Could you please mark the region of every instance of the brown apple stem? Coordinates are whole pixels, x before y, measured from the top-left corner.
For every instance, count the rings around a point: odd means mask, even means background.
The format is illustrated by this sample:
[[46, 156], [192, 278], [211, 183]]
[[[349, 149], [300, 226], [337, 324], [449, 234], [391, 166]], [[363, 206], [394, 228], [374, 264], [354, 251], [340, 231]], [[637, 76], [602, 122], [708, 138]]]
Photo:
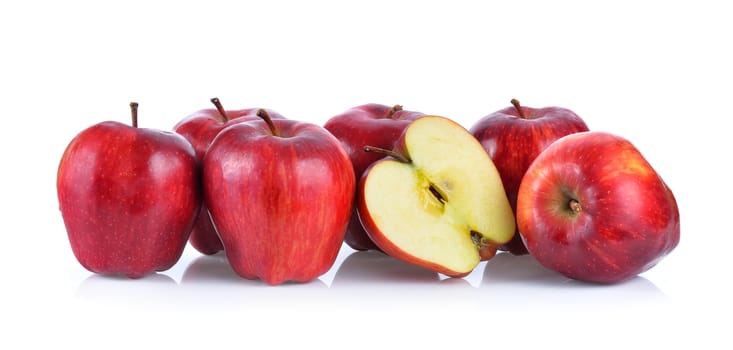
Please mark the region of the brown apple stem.
[[397, 152], [390, 150], [377, 147], [369, 146], [364, 146], [363, 150], [366, 152], [370, 152], [379, 153], [383, 154], [387, 156], [390, 156], [403, 163], [410, 163], [411, 161], [410, 159], [403, 155]]
[[273, 122], [267, 111], [263, 109], [259, 109], [257, 112], [257, 116], [264, 120], [267, 124], [270, 130], [273, 135], [279, 137], [281, 136], [279, 131]]
[[518, 113], [521, 118], [525, 119], [526, 117], [523, 111], [519, 101], [516, 99], [512, 99], [510, 103], [514, 106]]
[[224, 121], [228, 121], [229, 119], [219, 99], [215, 97], [210, 100], [214, 105], [221, 116], [224, 120]]
[[391, 119], [393, 115], [397, 112], [402, 110], [404, 106], [400, 105], [394, 105], [389, 111], [387, 117]]
[[568, 203], [569, 208], [576, 214], [581, 212], [582, 210], [582, 208], [581, 203], [574, 199], [571, 199]]
[[130, 105], [131, 111], [132, 125], [133, 129], [138, 127], [138, 103], [136, 102], [131, 102]]

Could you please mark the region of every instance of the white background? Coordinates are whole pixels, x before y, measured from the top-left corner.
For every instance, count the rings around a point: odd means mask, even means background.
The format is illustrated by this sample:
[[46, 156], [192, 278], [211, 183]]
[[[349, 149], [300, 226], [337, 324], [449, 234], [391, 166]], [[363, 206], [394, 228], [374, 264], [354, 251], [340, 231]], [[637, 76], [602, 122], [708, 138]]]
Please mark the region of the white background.
[[[729, 183], [732, 57], [730, 12], [722, 1], [617, 1], [604, 4], [576, 1], [512, 1], [502, 5], [463, 1], [369, 2], [269, 1], [256, 4], [165, 2], [26, 1], [0, 4], [0, 96], [2, 104], [2, 235], [0, 307], [0, 348], [29, 348], [39, 345], [80, 348], [127, 348], [134, 346], [257, 348], [287, 346], [318, 348], [447, 347], [508, 347], [637, 348], [671, 345], [729, 348], [730, 299], [731, 191]], [[375, 254], [355, 253], [345, 246], [331, 270], [314, 283], [273, 287], [235, 277], [221, 256], [204, 258], [189, 246], [178, 264], [168, 271], [139, 280], [94, 276], [75, 262], [57, 206], [55, 183], [56, 169], [63, 150], [76, 133], [101, 120], [129, 121], [129, 101], [140, 102], [140, 126], [167, 129], [189, 113], [209, 106], [209, 98], [218, 96], [227, 108], [268, 107], [290, 118], [322, 124], [331, 116], [362, 103], [402, 104], [408, 109], [450, 117], [468, 128], [480, 117], [504, 107], [515, 97], [528, 106], [562, 105], [580, 114], [592, 129], [612, 132], [628, 138], [641, 150], [674, 191], [681, 211], [682, 237], [679, 247], [656, 267], [629, 282], [611, 287], [569, 282], [525, 259], [501, 254], [463, 279], [447, 279]]]

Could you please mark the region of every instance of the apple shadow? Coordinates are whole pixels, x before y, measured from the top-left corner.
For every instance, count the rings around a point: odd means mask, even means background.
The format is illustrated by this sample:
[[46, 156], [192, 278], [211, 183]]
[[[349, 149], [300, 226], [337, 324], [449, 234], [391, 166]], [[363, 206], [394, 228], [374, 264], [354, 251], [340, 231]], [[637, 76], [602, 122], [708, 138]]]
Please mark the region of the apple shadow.
[[[181, 278], [181, 287], [197, 285], [218, 285], [227, 286], [246, 285], [271, 287], [263, 281], [258, 279], [249, 279], [239, 276], [232, 268], [223, 252], [221, 252], [211, 255], [203, 255], [193, 259], [185, 269]], [[285, 287], [308, 286], [312, 285], [326, 287], [325, 283], [317, 279], [312, 281], [303, 283], [299, 282], [289, 281], [279, 285]]]
[[177, 291], [177, 284], [175, 280], [166, 274], [158, 273], [153, 273], [138, 279], [132, 279], [125, 276], [115, 275], [111, 276], [98, 274], [92, 274], [81, 282], [76, 291], [75, 297], [86, 301], [109, 305], [140, 307], [165, 307]]
[[[219, 252], [212, 255], [201, 255], [192, 260], [183, 272], [180, 283], [184, 286], [194, 284], [199, 284], [238, 283], [242, 282], [243, 278], [236, 274], [228, 262], [223, 252]], [[245, 279], [243, 281], [249, 281]]]
[[339, 266], [331, 285], [332, 288], [365, 287], [369, 286], [371, 287], [389, 284], [436, 284], [440, 282], [440, 278], [439, 274], [433, 271], [404, 262], [378, 251], [373, 251], [356, 251], [347, 256]]
[[480, 289], [484, 292], [500, 300], [504, 300], [508, 308], [562, 304], [581, 310], [587, 308], [643, 307], [668, 303], [668, 297], [653, 283], [642, 276], [638, 276], [624, 282], [613, 284], [599, 284], [573, 280], [543, 266], [530, 255], [515, 256], [509, 253], [500, 253], [486, 263]]
[[360, 309], [375, 310], [391, 310], [397, 308], [403, 310], [412, 310], [424, 312], [429, 309], [438, 309], [447, 305], [455, 305], [475, 299], [476, 288], [463, 278], [445, 278], [441, 279], [441, 275], [431, 270], [404, 262], [378, 251], [355, 251], [346, 257], [338, 267], [331, 284], [332, 302], [340, 302], [347, 308], [358, 305]]
[[216, 310], [229, 312], [236, 309], [270, 308], [274, 310], [301, 309], [310, 305], [315, 305], [328, 298], [328, 287], [322, 280], [316, 279], [305, 283], [293, 282], [286, 282], [279, 285], [272, 286], [259, 279], [247, 279], [238, 275], [232, 268], [223, 252], [211, 255], [201, 255], [192, 260], [183, 272], [180, 283], [181, 296], [188, 308], [201, 309], [209, 311]]

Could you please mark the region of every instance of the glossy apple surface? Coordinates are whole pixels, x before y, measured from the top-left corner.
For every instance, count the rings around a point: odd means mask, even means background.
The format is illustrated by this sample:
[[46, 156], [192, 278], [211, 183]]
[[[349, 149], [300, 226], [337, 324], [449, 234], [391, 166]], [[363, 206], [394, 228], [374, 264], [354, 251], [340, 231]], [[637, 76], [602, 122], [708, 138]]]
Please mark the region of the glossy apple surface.
[[466, 129], [449, 119], [436, 116], [424, 116], [413, 121], [404, 131], [390, 157], [379, 160], [371, 165], [360, 180], [358, 208], [359, 216], [370, 238], [386, 253], [398, 259], [454, 277], [464, 276], [471, 272], [481, 260], [490, 258], [496, 251], [497, 246], [510, 240], [515, 231], [515, 221], [498, 172], [487, 154], [478, 142]]
[[[218, 133], [227, 126], [243, 122], [260, 119], [256, 114], [259, 108], [254, 108], [231, 110], [225, 110], [217, 97], [210, 100], [216, 108], [202, 109], [186, 117], [174, 126], [173, 130], [187, 139], [193, 146], [200, 163], [203, 158], [210, 144]], [[203, 254], [210, 255], [223, 250], [223, 246], [208, 213], [208, 206], [204, 201], [189, 238], [190, 244], [198, 251]], [[285, 119], [280, 114], [272, 110], [266, 109], [272, 119]]]
[[[518, 190], [522, 179], [528, 167], [537, 156], [554, 141], [563, 136], [570, 134], [590, 130], [582, 118], [569, 109], [560, 107], [552, 107], [536, 108], [521, 106], [517, 100], [513, 98], [511, 106], [495, 112], [480, 119], [470, 128], [471, 133], [476, 137], [492, 159], [501, 176], [504, 187], [514, 212], [516, 212]], [[519, 235], [516, 231], [514, 236], [510, 242], [499, 247], [499, 250], [504, 250], [516, 255], [526, 254], [527, 250]]]
[[60, 161], [57, 176], [57, 190], [59, 205], [73, 253], [81, 265], [92, 272], [111, 275], [118, 274], [138, 278], [156, 271], [167, 270], [175, 264], [182, 254], [201, 203], [198, 174], [194, 150], [188, 141], [175, 133], [137, 127], [135, 111], [132, 126], [112, 121], [101, 122], [82, 131], [70, 142]]
[[[386, 155], [374, 152], [364, 152], [363, 147], [367, 145], [385, 149], [392, 149], [406, 126], [413, 120], [424, 114], [419, 112], [403, 110], [401, 105], [389, 106], [371, 103], [355, 107], [331, 118], [323, 126], [341, 142], [352, 163], [355, 176], [358, 181], [368, 166]], [[374, 244], [368, 236], [359, 220], [355, 205], [345, 237], [345, 242], [352, 248], [356, 250], [379, 250], [378, 246]]]
[[341, 247], [353, 204], [355, 180], [349, 159], [338, 140], [322, 127], [313, 124], [291, 120], [272, 120], [237, 124], [227, 127], [213, 141], [204, 159], [203, 178], [206, 199], [212, 219], [218, 230], [228, 260], [237, 274], [248, 279], [259, 278], [272, 286], [288, 281], [307, 282], [315, 279], [331, 268]]
[[622, 137], [604, 132], [583, 132], [566, 136], [556, 141], [540, 154], [529, 168], [521, 184], [518, 197], [517, 221], [521, 235], [528, 250], [541, 264], [574, 279], [602, 283], [615, 283], [629, 279], [653, 267], [677, 246], [680, 238], [680, 218], [677, 203], [671, 190], [634, 145]]

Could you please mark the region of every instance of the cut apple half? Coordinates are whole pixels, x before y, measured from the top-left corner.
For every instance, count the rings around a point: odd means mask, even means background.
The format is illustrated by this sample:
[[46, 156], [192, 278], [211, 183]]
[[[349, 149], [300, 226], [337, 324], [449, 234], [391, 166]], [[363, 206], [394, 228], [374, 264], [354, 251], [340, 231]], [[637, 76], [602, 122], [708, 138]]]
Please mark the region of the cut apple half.
[[405, 129], [394, 151], [383, 151], [391, 156], [374, 163], [365, 173], [360, 182], [359, 211], [360, 219], [370, 237], [386, 253], [396, 258], [426, 267], [449, 276], [462, 277], [471, 272], [482, 259], [486, 260], [495, 253], [497, 246], [511, 240], [515, 229], [515, 220], [498, 172], [490, 158], [477, 140], [464, 128], [450, 119], [437, 116], [425, 116], [414, 121]]

